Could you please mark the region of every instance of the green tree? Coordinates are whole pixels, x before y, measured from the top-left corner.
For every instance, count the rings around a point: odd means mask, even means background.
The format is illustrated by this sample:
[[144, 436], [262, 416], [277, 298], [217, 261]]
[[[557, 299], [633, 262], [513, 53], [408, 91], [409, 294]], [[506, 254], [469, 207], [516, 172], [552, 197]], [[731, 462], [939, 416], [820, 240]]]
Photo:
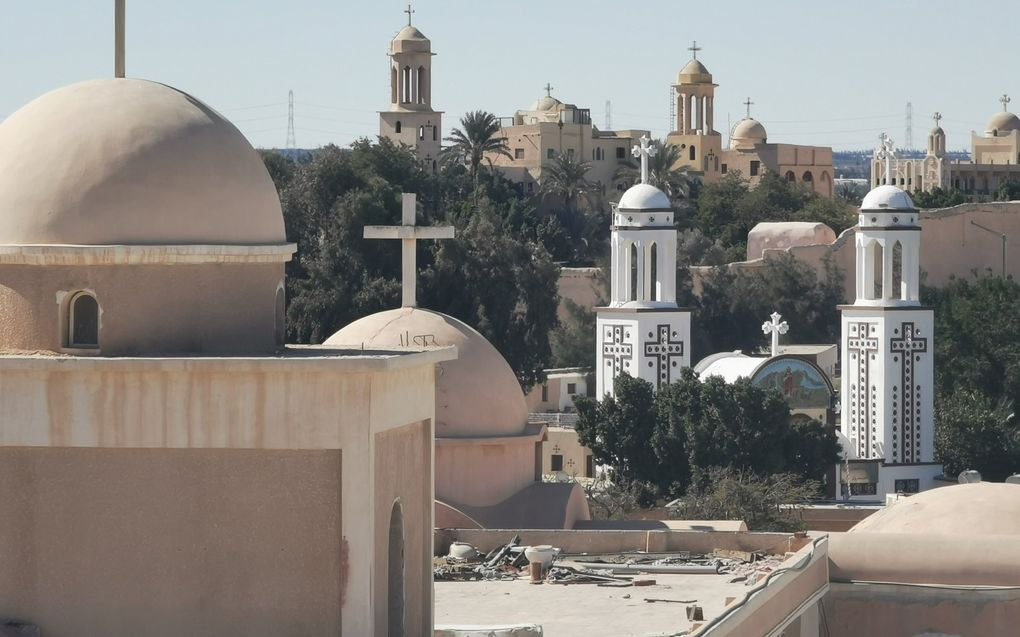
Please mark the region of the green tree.
[[596, 315], [595, 311], [578, 304], [570, 299], [564, 299], [564, 305], [567, 315], [551, 333], [552, 362], [554, 367], [583, 367], [594, 368], [596, 347]]
[[542, 169], [542, 182], [540, 188], [543, 197], [558, 197], [567, 209], [573, 211], [583, 202], [586, 209], [598, 202], [600, 187], [586, 177], [591, 168], [591, 164], [583, 160], [576, 161], [568, 154], [559, 154], [550, 162], [545, 164]]
[[980, 472], [985, 481], [1002, 481], [1010, 475], [1020, 472], [1020, 425], [1016, 419], [1012, 402], [1004, 400], [995, 401], [980, 392], [971, 390], [958, 390], [950, 394], [940, 394], [936, 402], [935, 444], [936, 456], [944, 465], [945, 475], [954, 476], [965, 470], [974, 469]]
[[995, 199], [999, 201], [1015, 201], [1020, 199], [1020, 180], [1012, 179], [1001, 181], [997, 189]]
[[967, 198], [961, 191], [952, 188], [948, 189], [944, 189], [940, 187], [934, 187], [931, 191], [911, 192], [911, 197], [916, 207], [920, 209], [931, 209], [952, 207], [966, 202]]
[[443, 151], [445, 158], [467, 166], [473, 184], [477, 189], [479, 181], [479, 172], [482, 162], [486, 155], [504, 156], [512, 159], [506, 137], [499, 135], [501, 128], [498, 118], [494, 114], [480, 110], [466, 113], [460, 120], [461, 128], [455, 128], [445, 140], [451, 143]]
[[695, 485], [670, 512], [671, 517], [682, 519], [719, 520], [743, 520], [751, 531], [792, 532], [807, 528], [797, 511], [817, 497], [819, 486], [816, 481], [806, 480], [796, 474], [786, 473], [762, 475], [730, 468], [712, 467]]

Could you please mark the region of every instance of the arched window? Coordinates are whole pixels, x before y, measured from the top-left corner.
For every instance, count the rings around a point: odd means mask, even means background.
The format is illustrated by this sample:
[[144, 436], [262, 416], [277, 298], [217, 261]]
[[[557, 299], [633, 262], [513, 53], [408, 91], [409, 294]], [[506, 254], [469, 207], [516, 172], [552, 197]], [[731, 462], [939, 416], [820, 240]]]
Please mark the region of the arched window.
[[68, 346], [74, 348], [98, 348], [99, 316], [99, 306], [95, 297], [87, 292], [79, 292], [73, 296], [68, 306]]
[[402, 130], [402, 125], [400, 121], [398, 120], [395, 125], [395, 132], [399, 134]]
[[884, 287], [883, 283], [884, 273], [884, 251], [882, 243], [874, 242], [874, 293], [871, 298], [876, 299], [880, 299], [884, 298]]
[[425, 77], [425, 69], [420, 65], [417, 70], [416, 95], [416, 102], [419, 104], [425, 104], [425, 97], [424, 95], [426, 78]]
[[802, 176], [802, 181], [809, 183], [813, 182], [813, 176], [811, 172], [812, 171], [805, 171]]
[[405, 66], [402, 71], [401, 103], [406, 103], [410, 102], [411, 88], [412, 79], [410, 66]]
[[405, 637], [405, 619], [404, 615], [405, 599], [405, 551], [404, 528], [402, 513], [400, 502], [396, 500], [392, 508], [389, 526], [387, 572], [387, 637]]
[[636, 244], [631, 243], [630, 248], [630, 289], [629, 300], [636, 301], [638, 297], [637, 293], [639, 281], [638, 278], [638, 252]]
[[901, 299], [905, 300], [907, 296], [904, 289], [902, 274], [902, 245], [898, 240], [893, 244], [892, 255], [892, 288], [890, 291], [891, 295], [894, 295]]
[[425, 138], [425, 127], [423, 126], [419, 126], [419, 140], [424, 140]]
[[277, 290], [275, 302], [275, 342], [277, 346], [284, 346], [286, 337], [285, 328], [286, 324], [285, 319], [286, 314], [285, 291], [282, 285]]
[[398, 71], [396, 67], [391, 67], [391, 103], [395, 104], [398, 103], [398, 86], [399, 85], [398, 78]]
[[689, 160], [694, 161], [696, 158], [696, 149], [695, 145], [691, 145], [689, 148]]
[[438, 126], [433, 126], [432, 129], [432, 137], [433, 141], [438, 141]]
[[657, 260], [657, 245], [653, 242], [649, 249], [649, 277], [650, 283], [649, 300], [654, 301], [658, 301]]
[[786, 179], [790, 182], [794, 182], [796, 179], [795, 175], [793, 171], [787, 171], [785, 174]]

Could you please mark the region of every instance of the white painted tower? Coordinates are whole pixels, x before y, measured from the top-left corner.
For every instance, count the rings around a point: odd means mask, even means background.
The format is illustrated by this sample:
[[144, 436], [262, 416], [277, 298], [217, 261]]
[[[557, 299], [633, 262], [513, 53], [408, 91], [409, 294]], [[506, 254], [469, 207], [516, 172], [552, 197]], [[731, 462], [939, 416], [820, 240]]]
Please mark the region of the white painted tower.
[[608, 306], [597, 308], [597, 353], [596, 388], [598, 396], [613, 395], [615, 378], [622, 373], [648, 380], [657, 389], [675, 380], [681, 368], [690, 366], [691, 311], [676, 304], [676, 262], [677, 234], [673, 209], [666, 194], [648, 183], [648, 157], [653, 150], [646, 137], [642, 137], [640, 146], [634, 146], [634, 154], [642, 159], [642, 182], [628, 189], [614, 209], [611, 244], [611, 299]]
[[848, 441], [845, 451], [856, 471], [850, 471], [850, 497], [858, 499], [882, 499], [887, 493], [909, 493], [932, 488], [934, 477], [942, 473], [942, 466], [934, 462], [933, 419], [933, 310], [920, 304], [919, 294], [921, 229], [917, 211], [908, 194], [895, 186], [883, 185], [872, 190], [862, 201], [856, 235], [856, 299], [853, 305], [842, 306], [842, 331], [841, 428]]

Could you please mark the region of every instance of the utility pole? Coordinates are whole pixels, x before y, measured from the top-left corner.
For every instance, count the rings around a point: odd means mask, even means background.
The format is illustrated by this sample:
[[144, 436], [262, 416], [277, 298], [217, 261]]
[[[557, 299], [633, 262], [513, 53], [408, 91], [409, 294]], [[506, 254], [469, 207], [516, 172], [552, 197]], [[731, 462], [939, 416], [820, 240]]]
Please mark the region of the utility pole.
[[905, 118], [905, 132], [904, 147], [908, 150], [913, 150], [912, 122], [913, 112], [912, 102], [908, 102], [906, 105]]
[[288, 119], [287, 134], [285, 146], [286, 149], [292, 151], [296, 149], [296, 144], [294, 124], [294, 100], [293, 91], [289, 90], [288, 109]]
[[606, 99], [605, 106], [605, 130], [612, 130], [611, 117], [611, 101]]

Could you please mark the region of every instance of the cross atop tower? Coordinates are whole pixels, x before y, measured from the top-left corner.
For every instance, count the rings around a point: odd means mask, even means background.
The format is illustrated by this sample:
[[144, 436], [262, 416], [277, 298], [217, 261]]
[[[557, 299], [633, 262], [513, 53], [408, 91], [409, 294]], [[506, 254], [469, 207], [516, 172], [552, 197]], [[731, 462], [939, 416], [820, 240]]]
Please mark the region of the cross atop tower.
[[402, 226], [365, 226], [363, 235], [367, 239], [400, 239], [402, 243], [402, 307], [416, 307], [416, 242], [421, 239], [449, 239], [455, 236], [454, 226], [416, 226], [416, 193], [402, 193]]
[[935, 126], [938, 127], [940, 122], [940, 121], [943, 117], [940, 112], [935, 112], [932, 116], [933, 119], [935, 123]]
[[692, 46], [687, 49], [693, 52], [693, 59], [697, 59], [697, 52], [701, 50], [702, 50], [702, 48], [697, 46], [696, 40], [692, 41]]
[[1006, 94], [1003, 94], [999, 99], [1003, 106], [1003, 110], [1006, 111], [1007, 109], [1007, 105], [1011, 102], [1011, 98]]
[[895, 156], [894, 147], [894, 143], [884, 131], [879, 137], [880, 141], [880, 146], [876, 153], [876, 158], [884, 161], [885, 165], [885, 184], [892, 184], [892, 160]]
[[412, 7], [410, 3], [406, 6], [408, 7], [403, 12], [407, 13], [408, 17], [408, 26], [411, 26], [412, 14], [416, 12], [412, 9]]
[[547, 97], [551, 97], [551, 90], [553, 90], [553, 88], [549, 82], [547, 82], [547, 84], [542, 88], [546, 91]]
[[773, 312], [770, 316], [771, 321], [764, 322], [762, 326], [763, 333], [767, 335], [771, 334], [771, 356], [777, 356], [779, 353], [779, 334], [786, 334], [789, 330], [789, 324], [785, 321], [779, 321], [783, 317], [777, 312]]
[[755, 104], [751, 101], [750, 97], [747, 97], [746, 101], [742, 104], [744, 104], [746, 108], [746, 117], [750, 119], [750, 107]]
[[115, 78], [125, 78], [125, 0], [115, 0]]
[[655, 150], [655, 144], [648, 139], [647, 135], [643, 135], [639, 140], [640, 144], [632, 146], [632, 155], [635, 157], [640, 157], [641, 165], [641, 183], [648, 183], [648, 162], [649, 158]]

